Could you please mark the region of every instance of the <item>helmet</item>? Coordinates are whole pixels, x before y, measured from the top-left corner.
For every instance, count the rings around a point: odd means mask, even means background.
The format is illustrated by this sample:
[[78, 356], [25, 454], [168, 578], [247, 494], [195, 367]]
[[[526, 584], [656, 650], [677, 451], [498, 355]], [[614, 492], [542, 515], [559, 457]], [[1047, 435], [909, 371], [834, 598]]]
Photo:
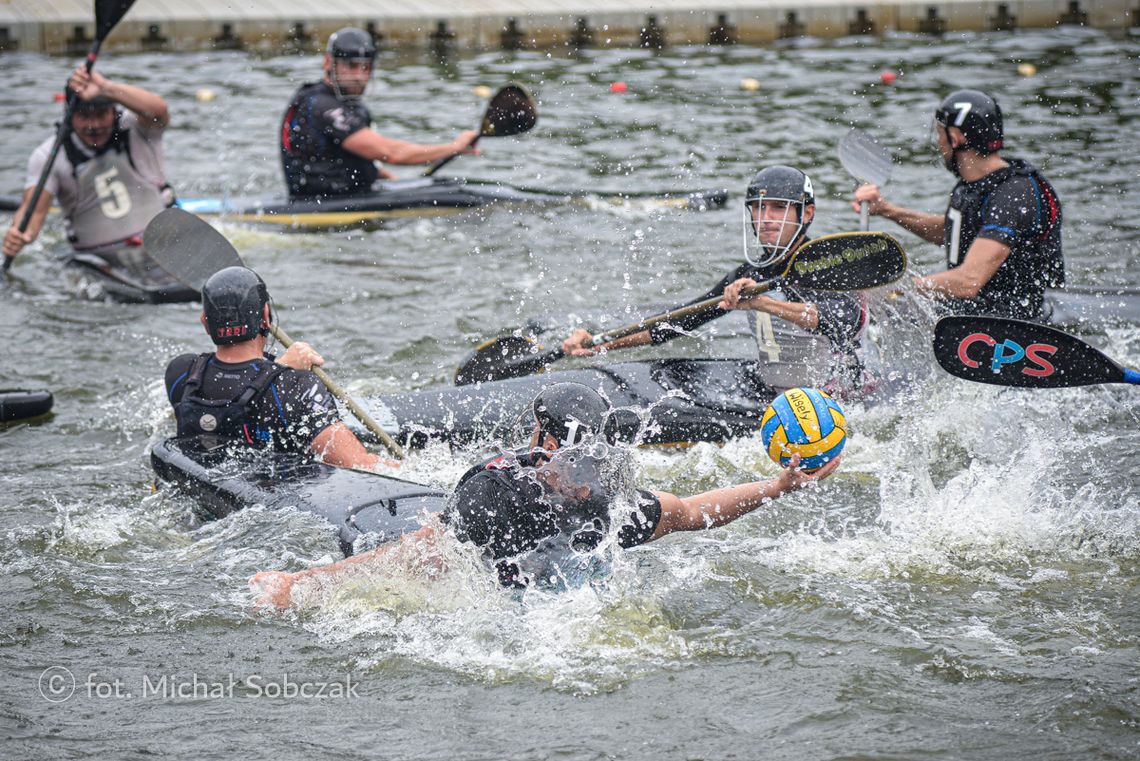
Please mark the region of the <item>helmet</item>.
[[352, 27], [345, 27], [332, 34], [328, 39], [327, 52], [332, 58], [374, 60], [377, 52], [375, 43], [372, 37], [367, 31]]
[[215, 345], [227, 345], [251, 340], [258, 335], [266, 335], [269, 330], [262, 328], [262, 315], [269, 298], [264, 281], [254, 272], [244, 267], [233, 266], [221, 270], [212, 275], [203, 286], [201, 294], [207, 332]]
[[352, 60], [373, 62], [376, 55], [376, 47], [372, 37], [368, 32], [354, 27], [345, 27], [332, 34], [329, 39], [326, 52], [332, 60], [327, 74], [338, 99], [355, 100], [362, 97], [364, 90], [363, 86], [358, 93], [345, 91], [339, 78], [336, 64], [336, 60], [348, 61]]
[[966, 140], [966, 146], [985, 156], [1003, 148], [1003, 122], [1001, 109], [994, 99], [982, 92], [975, 90], [959, 90], [952, 93], [943, 100], [935, 112], [935, 122], [945, 128], [956, 127], [962, 130]]
[[[810, 221], [804, 222], [807, 205], [815, 205], [814, 189], [811, 180], [804, 172], [789, 166], [777, 165], [762, 169], [753, 177], [747, 189], [744, 208], [744, 252], [746, 260], [755, 266], [762, 267], [768, 266], [784, 258], [808, 228]], [[783, 226], [795, 224], [796, 230], [786, 244], [767, 245], [762, 242], [754, 211], [764, 202], [775, 201], [788, 204], [783, 220], [779, 239], [783, 240]], [[794, 205], [797, 209], [797, 218], [791, 221], [787, 215]]]
[[99, 95], [92, 99], [86, 100], [76, 97], [71, 104], [71, 109], [72, 113], [83, 111], [93, 111], [106, 108], [116, 108], [116, 102], [104, 95]]
[[605, 433], [610, 406], [598, 392], [580, 383], [572, 382], [560, 382], [544, 388], [534, 399], [533, 412], [541, 433], [553, 435], [561, 446], [571, 446], [582, 442], [587, 435]]

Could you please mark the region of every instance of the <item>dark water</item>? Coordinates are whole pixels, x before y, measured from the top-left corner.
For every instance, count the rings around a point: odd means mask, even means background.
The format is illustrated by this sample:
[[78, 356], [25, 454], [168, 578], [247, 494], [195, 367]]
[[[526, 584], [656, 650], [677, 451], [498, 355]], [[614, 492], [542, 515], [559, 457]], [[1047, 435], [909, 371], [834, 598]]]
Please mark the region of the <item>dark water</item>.
[[[233, 757], [234, 753], [316, 758], [1135, 758], [1138, 752], [1140, 405], [1129, 387], [1026, 393], [968, 385], [938, 374], [890, 406], [847, 409], [855, 432], [842, 471], [828, 483], [712, 533], [674, 538], [618, 558], [609, 585], [517, 601], [492, 588], [455, 547], [457, 571], [433, 581], [399, 568], [317, 598], [298, 616], [272, 617], [253, 610], [245, 579], [261, 568], [297, 569], [334, 557], [337, 546], [325, 529], [301, 515], [253, 510], [213, 524], [195, 523], [187, 501], [151, 492], [148, 446], [173, 430], [159, 378], [170, 356], [207, 346], [193, 306], [127, 306], [73, 298], [49, 253], [63, 244], [56, 222], [17, 266], [0, 302], [0, 384], [52, 388], [58, 412], [49, 421], [0, 430], [0, 563], [6, 592], [0, 622], [4, 757]], [[1048, 33], [841, 41], [791, 47], [592, 52], [580, 58], [487, 54], [442, 64], [390, 57], [367, 99], [384, 133], [413, 140], [440, 140], [477, 121], [482, 105], [471, 88], [518, 79], [540, 98], [540, 123], [531, 136], [484, 142], [485, 156], [455, 161], [454, 171], [531, 186], [641, 191], [727, 186], [735, 192], [729, 209], [706, 214], [652, 213], [636, 208], [519, 209], [408, 222], [383, 231], [302, 235], [223, 225], [221, 229], [268, 281], [288, 332], [315, 344], [356, 393], [442, 384], [474, 340], [542, 311], [562, 313], [688, 296], [704, 290], [740, 258], [740, 191], [760, 164], [792, 162], [811, 172], [820, 198], [815, 233], [856, 228], [845, 200], [853, 185], [836, 160], [837, 140], [853, 124], [881, 136], [896, 158], [890, 197], [908, 205], [939, 211], [952, 184], [926, 143], [933, 106], [949, 88], [972, 85], [996, 93], [1006, 112], [1009, 153], [1035, 161], [1064, 198], [1070, 281], [1098, 285], [1140, 285], [1136, 157], [1140, 87], [1136, 40], [1073, 29]], [[101, 58], [100, 69], [168, 97], [175, 119], [166, 141], [170, 178], [184, 196], [264, 194], [280, 187], [275, 121], [294, 86], [317, 75], [318, 59], [191, 55]], [[19, 192], [25, 158], [59, 113], [50, 96], [71, 65], [60, 59], [5, 54], [0, 192]], [[774, 472], [756, 440], [639, 457], [643, 482], [682, 494]], [[413, 457], [410, 476], [448, 486], [467, 461], [436, 449]], [[1140, 356], [1137, 325], [1090, 328], [1088, 338], [1124, 362]], [[287, 695], [289, 684], [320, 682], [353, 695], [312, 698]], [[901, 234], [919, 270], [939, 267], [940, 252]], [[890, 351], [922, 356], [922, 326], [897, 335]], [[738, 89], [745, 76], [762, 81], [758, 94]], [[901, 75], [890, 88], [877, 81], [887, 67]], [[1021, 61], [1037, 65], [1036, 77], [1017, 76]], [[631, 92], [612, 96], [608, 83], [621, 79]], [[217, 92], [214, 102], [194, 101], [200, 87]]]

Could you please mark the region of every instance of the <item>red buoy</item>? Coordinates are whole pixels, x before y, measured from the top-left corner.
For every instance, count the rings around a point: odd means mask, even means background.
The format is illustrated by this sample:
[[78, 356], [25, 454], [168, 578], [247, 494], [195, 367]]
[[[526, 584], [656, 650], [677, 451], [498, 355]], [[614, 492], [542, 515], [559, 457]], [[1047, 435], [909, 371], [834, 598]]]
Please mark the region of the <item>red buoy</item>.
[[628, 88], [626, 83], [620, 81], [616, 81], [610, 84], [610, 91], [614, 93], [623, 93], [627, 92]]

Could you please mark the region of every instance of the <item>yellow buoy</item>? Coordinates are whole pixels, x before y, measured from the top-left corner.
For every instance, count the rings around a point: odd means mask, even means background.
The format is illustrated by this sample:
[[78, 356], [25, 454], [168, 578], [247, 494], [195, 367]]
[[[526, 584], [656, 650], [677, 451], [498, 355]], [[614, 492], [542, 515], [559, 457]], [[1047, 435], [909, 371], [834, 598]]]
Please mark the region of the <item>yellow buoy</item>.
[[195, 96], [197, 101], [202, 102], [212, 102], [216, 97], [215, 92], [207, 88], [197, 89]]
[[740, 86], [742, 90], [750, 92], [758, 91], [761, 86], [759, 80], [752, 78], [745, 78], [740, 81]]
[[473, 90], [474, 95], [483, 99], [488, 99], [493, 95], [492, 90], [490, 87], [483, 85], [477, 85]]
[[1027, 77], [1034, 76], [1037, 72], [1036, 65], [1026, 62], [1018, 64], [1017, 71], [1020, 76]]

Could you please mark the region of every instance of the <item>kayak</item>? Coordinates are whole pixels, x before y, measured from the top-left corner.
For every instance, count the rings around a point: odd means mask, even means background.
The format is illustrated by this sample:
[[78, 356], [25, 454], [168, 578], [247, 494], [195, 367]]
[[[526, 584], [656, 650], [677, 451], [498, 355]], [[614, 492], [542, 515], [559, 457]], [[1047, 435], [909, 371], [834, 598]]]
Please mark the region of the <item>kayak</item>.
[[[460, 444], [494, 440], [516, 440], [529, 433], [531, 401], [543, 387], [557, 381], [577, 381], [599, 390], [614, 406], [636, 408], [646, 419], [640, 439], [641, 445], [682, 446], [704, 441], [718, 442], [759, 432], [761, 417], [774, 396], [789, 388], [809, 384], [807, 368], [793, 363], [738, 358], [758, 350], [745, 311], [726, 315], [698, 331], [698, 337], [719, 344], [718, 355], [728, 346], [735, 358], [673, 358], [623, 362], [481, 383], [365, 397], [362, 405], [377, 422], [399, 442], [414, 448], [436, 441]], [[1140, 290], [1073, 286], [1046, 293], [1055, 323], [1086, 325], [1123, 321], [1140, 324]], [[861, 400], [873, 405], [903, 389], [909, 372], [889, 373], [890, 358], [870, 342], [864, 346], [865, 360], [879, 381]], [[564, 333], [572, 323], [569, 317], [555, 318], [547, 316], [529, 320], [520, 333], [538, 338]], [[623, 321], [660, 312], [660, 308], [648, 307], [621, 314]], [[353, 428], [363, 439], [371, 436], [364, 428]], [[785, 336], [777, 342], [791, 347], [793, 339]], [[615, 324], [612, 315], [596, 324]]]
[[9, 389], [0, 389], [0, 423], [5, 423], [39, 417], [47, 414], [51, 411], [54, 401], [52, 392], [44, 390]]
[[107, 297], [115, 301], [127, 303], [181, 303], [199, 300], [199, 293], [179, 282], [147, 256], [143, 247], [125, 247], [98, 253], [76, 252], [70, 251], [63, 255], [65, 266], [75, 281], [76, 289], [96, 298]]
[[[458, 444], [495, 440], [512, 440], [530, 434], [530, 404], [541, 389], [553, 382], [576, 381], [598, 390], [616, 407], [629, 407], [645, 414], [639, 440], [640, 445], [682, 446], [704, 441], [719, 442], [759, 431], [761, 417], [771, 400], [785, 389], [768, 385], [761, 377], [760, 362], [742, 359], [662, 359], [619, 363], [470, 385], [365, 397], [360, 403], [379, 425], [403, 445], [419, 448], [434, 440]], [[363, 440], [372, 436], [363, 429], [354, 429]]]
[[153, 447], [150, 461], [159, 481], [195, 499], [201, 519], [214, 520], [253, 505], [275, 508], [292, 507], [328, 520], [335, 530], [340, 547], [346, 556], [394, 539], [421, 528], [419, 517], [425, 512], [443, 511], [446, 495], [443, 491], [384, 475], [335, 467], [314, 461], [302, 455], [255, 451], [239, 447], [209, 447], [196, 437], [166, 439]]
[[681, 209], [701, 211], [723, 207], [727, 199], [727, 191], [723, 189], [654, 194], [650, 193], [627, 194], [623, 193], [557, 192], [516, 187], [498, 183], [456, 178], [419, 177], [377, 183], [375, 192], [366, 195], [323, 199], [245, 198], [181, 198], [178, 205], [185, 210], [200, 216], [220, 216], [233, 221], [262, 224], [301, 230], [315, 230], [378, 225], [401, 218], [445, 215], [490, 205], [547, 205], [573, 203], [591, 205], [643, 206], [647, 209]]

